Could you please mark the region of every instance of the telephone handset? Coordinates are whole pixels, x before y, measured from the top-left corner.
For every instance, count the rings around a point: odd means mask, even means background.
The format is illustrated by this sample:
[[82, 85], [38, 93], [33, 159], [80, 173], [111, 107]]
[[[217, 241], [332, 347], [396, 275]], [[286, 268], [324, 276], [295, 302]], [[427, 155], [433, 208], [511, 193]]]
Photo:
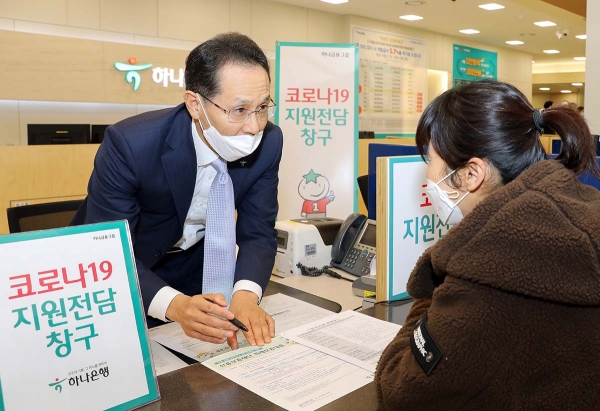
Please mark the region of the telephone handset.
[[334, 240], [332, 247], [332, 258], [331, 265], [341, 269], [351, 274], [358, 276], [369, 274], [370, 270], [370, 264], [376, 252], [375, 244], [376, 234], [376, 228], [375, 221], [367, 219], [363, 214], [353, 213], [343, 222], [339, 231]]

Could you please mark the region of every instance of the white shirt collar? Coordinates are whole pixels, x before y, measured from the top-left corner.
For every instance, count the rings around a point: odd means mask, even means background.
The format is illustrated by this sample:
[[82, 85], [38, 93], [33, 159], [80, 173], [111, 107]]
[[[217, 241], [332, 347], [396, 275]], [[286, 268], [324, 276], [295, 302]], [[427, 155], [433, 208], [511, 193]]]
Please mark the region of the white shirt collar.
[[194, 120], [192, 120], [192, 136], [196, 153], [197, 163], [199, 167], [208, 165], [218, 158], [218, 156], [203, 142], [198, 133]]

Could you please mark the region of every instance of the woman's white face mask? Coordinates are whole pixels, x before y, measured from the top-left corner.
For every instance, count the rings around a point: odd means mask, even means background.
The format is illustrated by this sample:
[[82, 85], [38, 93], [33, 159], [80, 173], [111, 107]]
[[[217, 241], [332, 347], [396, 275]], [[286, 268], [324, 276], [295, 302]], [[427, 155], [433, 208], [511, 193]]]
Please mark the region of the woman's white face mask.
[[256, 150], [262, 139], [263, 130], [254, 135], [247, 134], [232, 136], [224, 136], [211, 124], [201, 100], [200, 96], [196, 92], [196, 96], [209, 125], [209, 129], [204, 129], [200, 120], [199, 123], [204, 136], [210, 145], [221, 158], [228, 162], [232, 162], [249, 155]]
[[[463, 219], [463, 215], [458, 205], [469, 193], [469, 191], [459, 199], [459, 195], [458, 191], [449, 192], [442, 190], [439, 184], [456, 172], [456, 169], [436, 183], [428, 179], [425, 190], [440, 219], [441, 219], [444, 224], [454, 225], [458, 223]], [[459, 201], [454, 202], [456, 199]]]

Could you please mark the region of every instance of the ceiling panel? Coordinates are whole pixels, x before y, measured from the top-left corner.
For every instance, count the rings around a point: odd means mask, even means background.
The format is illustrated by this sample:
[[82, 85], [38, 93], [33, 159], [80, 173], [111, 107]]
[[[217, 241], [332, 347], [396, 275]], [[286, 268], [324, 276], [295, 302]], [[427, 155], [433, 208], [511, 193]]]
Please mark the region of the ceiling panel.
[[[423, 5], [415, 6], [407, 5], [405, 0], [351, 0], [347, 3], [336, 5], [325, 3], [319, 0], [270, 0], [344, 15], [357, 15], [393, 23], [446, 34], [459, 38], [468, 38], [475, 41], [500, 47], [513, 48], [532, 54], [535, 61], [541, 63], [572, 61], [573, 57], [585, 56], [585, 40], [576, 39], [574, 35], [585, 34], [587, 24], [582, 16], [549, 3], [554, 0], [457, 0], [426, 0]], [[492, 2], [498, 3], [506, 7], [497, 11], [482, 10], [479, 5]], [[409, 22], [399, 19], [399, 15], [414, 14], [422, 16], [423, 20]], [[532, 23], [546, 20], [556, 22], [556, 27], [541, 28]], [[459, 30], [468, 28], [477, 29], [481, 34], [471, 35], [460, 34]], [[569, 35], [560, 39], [555, 35], [558, 29], [569, 29]], [[518, 46], [508, 46], [505, 42], [509, 40], [521, 40], [526, 44]], [[548, 49], [557, 49], [562, 53], [555, 55], [547, 55], [542, 52]], [[561, 3], [581, 2], [583, 0], [555, 0]]]

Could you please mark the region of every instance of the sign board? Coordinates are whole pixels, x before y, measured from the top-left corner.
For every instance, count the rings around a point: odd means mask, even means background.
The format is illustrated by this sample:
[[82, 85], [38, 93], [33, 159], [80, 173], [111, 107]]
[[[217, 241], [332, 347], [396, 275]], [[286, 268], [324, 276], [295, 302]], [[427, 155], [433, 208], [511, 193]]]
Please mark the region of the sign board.
[[283, 129], [284, 139], [283, 155], [279, 172], [279, 219], [335, 217], [343, 219], [357, 209], [357, 193], [358, 113], [358, 50], [354, 44], [277, 43], [276, 56], [276, 92], [278, 107], [274, 121]]
[[426, 249], [434, 244], [447, 233], [450, 227], [441, 222], [424, 190], [427, 185], [426, 176], [427, 165], [420, 156], [403, 156], [401, 157], [381, 157], [377, 159], [377, 189], [382, 195], [378, 203], [377, 218], [377, 288], [376, 293], [378, 301], [401, 299], [408, 296], [406, 288], [408, 279], [418, 259]]
[[456, 86], [478, 80], [486, 79], [497, 80], [497, 53], [465, 46], [454, 44], [453, 49], [453, 85]]
[[16, 234], [0, 237], [0, 314], [3, 319], [0, 324], [0, 411], [28, 410], [129, 410], [160, 398], [154, 373], [128, 228], [126, 221], [98, 224]]
[[427, 102], [428, 82], [427, 70], [428, 66], [427, 44], [425, 40], [358, 27], [352, 27], [352, 42], [360, 46], [360, 108], [359, 106], [360, 130], [391, 134], [414, 134], [419, 120]]

